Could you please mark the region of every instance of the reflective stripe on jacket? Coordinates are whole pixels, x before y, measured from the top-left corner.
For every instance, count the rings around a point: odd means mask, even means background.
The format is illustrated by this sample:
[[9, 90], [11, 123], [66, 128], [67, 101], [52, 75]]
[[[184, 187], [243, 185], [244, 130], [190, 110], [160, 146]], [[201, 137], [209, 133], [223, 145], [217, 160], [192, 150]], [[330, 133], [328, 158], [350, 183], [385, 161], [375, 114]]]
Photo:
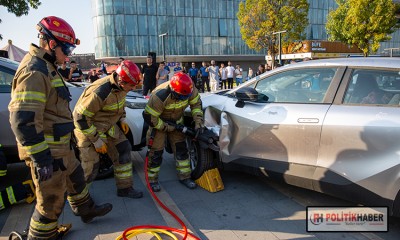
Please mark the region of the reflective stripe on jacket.
[[169, 82], [166, 82], [157, 87], [153, 92], [146, 106], [144, 113], [143, 112], [144, 119], [150, 126], [155, 128], [159, 130], [165, 130], [167, 124], [161, 119], [172, 121], [178, 123], [183, 123], [183, 115], [186, 108], [190, 105], [192, 116], [195, 122], [203, 122], [203, 117], [202, 104], [200, 96], [196, 88], [193, 89], [193, 92], [190, 98], [186, 100], [177, 100], [172, 97], [171, 90], [169, 86]]
[[76, 130], [84, 134], [91, 142], [95, 142], [100, 136], [106, 134], [112, 137], [115, 132], [115, 128], [116, 124], [120, 119], [125, 117], [125, 104], [127, 92], [123, 91], [119, 86], [116, 80], [118, 77], [116, 73], [114, 73], [106, 77], [98, 80], [88, 86], [80, 97], [73, 112], [74, 122]]
[[[71, 111], [69, 109], [70, 94], [61, 77], [56, 69], [55, 58], [49, 54], [44, 49], [32, 44], [29, 51], [25, 56], [21, 62], [13, 80], [11, 98], [9, 105], [11, 127], [16, 137], [17, 141], [20, 158], [24, 160], [31, 158], [35, 165], [47, 165], [52, 163], [53, 159], [49, 149], [55, 141], [59, 141], [60, 138], [66, 136], [73, 130], [73, 123]], [[45, 135], [50, 136], [54, 140], [51, 144], [46, 141]], [[69, 147], [69, 142], [65, 145]]]

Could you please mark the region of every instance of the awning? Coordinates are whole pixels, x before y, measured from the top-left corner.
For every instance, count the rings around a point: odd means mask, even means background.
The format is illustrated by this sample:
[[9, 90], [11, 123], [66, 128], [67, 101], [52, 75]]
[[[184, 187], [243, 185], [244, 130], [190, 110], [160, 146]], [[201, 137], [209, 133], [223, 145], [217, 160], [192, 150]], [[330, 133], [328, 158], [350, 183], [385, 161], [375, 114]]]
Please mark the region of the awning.
[[9, 59], [16, 61], [21, 62], [21, 61], [26, 54], [28, 52], [12, 44], [12, 40], [8, 40], [8, 44], [0, 50], [2, 50], [7, 51]]

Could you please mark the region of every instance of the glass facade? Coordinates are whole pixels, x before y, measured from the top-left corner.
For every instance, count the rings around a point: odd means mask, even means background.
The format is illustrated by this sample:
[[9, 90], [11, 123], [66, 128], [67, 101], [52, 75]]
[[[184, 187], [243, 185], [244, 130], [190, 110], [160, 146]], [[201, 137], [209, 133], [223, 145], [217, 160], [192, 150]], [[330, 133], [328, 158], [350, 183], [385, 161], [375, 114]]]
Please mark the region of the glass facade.
[[[252, 56], [262, 56], [263, 53], [249, 49], [242, 39], [236, 15], [241, 0], [123, 0], [92, 0], [92, 15], [95, 37], [95, 55], [97, 59], [110, 58], [117, 58], [121, 56], [142, 57], [146, 56], [148, 52], [156, 52], [159, 57], [163, 54], [161, 34], [168, 33], [168, 37], [165, 38], [165, 53], [169, 56], [225, 56], [229, 55]], [[337, 7], [335, 0], [309, 0], [310, 7], [308, 16], [310, 25], [305, 29], [306, 40], [323, 40], [328, 38], [325, 28], [328, 11]], [[386, 48], [400, 46], [400, 31], [394, 32], [392, 41], [382, 43], [380, 53]]]
[[146, 56], [148, 52], [156, 52], [160, 57], [163, 52], [160, 34], [169, 33], [165, 39], [165, 51], [167, 55], [183, 56], [192, 55], [256, 55], [261, 56], [264, 55], [248, 48], [242, 40], [236, 15], [240, 0], [220, 0], [216, 1], [208, 0], [92, 0], [93, 20], [93, 25], [95, 29], [95, 54], [97, 59], [124, 56]]

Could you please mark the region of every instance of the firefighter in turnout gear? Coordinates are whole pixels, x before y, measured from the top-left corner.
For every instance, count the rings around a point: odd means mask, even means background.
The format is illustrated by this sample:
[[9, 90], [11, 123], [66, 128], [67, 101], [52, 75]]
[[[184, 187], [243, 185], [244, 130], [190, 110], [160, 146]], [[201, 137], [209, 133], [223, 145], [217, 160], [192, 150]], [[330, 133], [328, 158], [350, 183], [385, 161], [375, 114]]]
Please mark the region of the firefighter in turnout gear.
[[88, 184], [92, 183], [96, 176], [99, 166], [99, 153], [108, 154], [114, 165], [114, 173], [117, 189], [117, 195], [121, 197], [138, 198], [142, 198], [143, 192], [133, 189], [133, 175], [131, 153], [132, 149], [130, 143], [125, 136], [129, 130], [125, 117], [125, 101], [127, 93], [135, 88], [140, 81], [140, 70], [135, 63], [125, 59], [119, 66], [115, 72], [108, 76], [98, 80], [86, 88], [76, 104], [73, 114], [74, 118], [75, 128], [74, 132], [77, 140], [77, 144], [85, 174], [85, 179]]
[[85, 181], [82, 166], [76, 158], [72, 149], [70, 140], [74, 126], [71, 112], [69, 108], [70, 96], [68, 89], [63, 82], [62, 77], [57, 71], [57, 65], [63, 63], [79, 42], [71, 26], [61, 18], [50, 16], [42, 19], [37, 25], [39, 33], [39, 46], [31, 44], [30, 49], [21, 62], [13, 80], [11, 98], [9, 105], [11, 127], [16, 137], [20, 159], [23, 159], [30, 168], [36, 190], [37, 202], [31, 219], [27, 239], [33, 240], [40, 239], [60, 239], [69, 229], [71, 225], [63, 226], [58, 226], [58, 218], [62, 212], [65, 202], [65, 193], [74, 214], [81, 217], [82, 222], [88, 223], [96, 217], [105, 215], [112, 210], [112, 205], [108, 203], [99, 206], [95, 204], [88, 191]]
[[172, 122], [176, 124], [183, 124], [183, 114], [188, 105], [190, 105], [191, 111], [195, 124], [195, 129], [198, 130], [204, 128], [204, 123], [201, 99], [197, 89], [193, 85], [191, 78], [186, 74], [179, 72], [172, 77], [169, 82], [163, 83], [154, 90], [143, 113], [144, 120], [148, 123], [150, 127], [147, 133], [147, 141], [153, 136], [153, 143], [149, 152], [148, 173], [149, 180], [153, 191], [156, 192], [161, 190], [158, 179], [166, 137], [167, 137], [171, 145], [174, 155], [178, 177], [181, 183], [193, 190], [196, 186], [195, 182], [191, 179], [191, 172], [189, 156], [184, 134], [176, 129], [172, 124], [166, 122]]
[[[35, 191], [32, 180], [28, 180], [21, 183], [17, 183], [12, 185], [5, 188], [0, 191], [0, 211], [12, 205], [20, 202], [25, 200], [28, 204], [35, 200]], [[7, 174], [7, 161], [2, 149], [2, 145], [0, 143], [0, 179], [2, 182]]]

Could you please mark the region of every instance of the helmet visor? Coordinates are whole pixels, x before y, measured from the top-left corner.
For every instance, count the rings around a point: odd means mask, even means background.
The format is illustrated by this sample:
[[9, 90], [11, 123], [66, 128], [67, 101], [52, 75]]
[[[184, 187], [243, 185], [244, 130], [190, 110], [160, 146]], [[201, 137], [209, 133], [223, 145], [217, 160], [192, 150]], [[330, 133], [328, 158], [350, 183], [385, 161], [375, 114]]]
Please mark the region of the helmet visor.
[[64, 42], [62, 42], [58, 41], [63, 53], [67, 56], [70, 56], [75, 48], [76, 46], [72, 44]]
[[192, 95], [192, 93], [191, 93], [187, 95], [183, 95], [176, 92], [172, 91], [173, 94], [176, 99], [181, 100], [185, 100], [191, 97]]

